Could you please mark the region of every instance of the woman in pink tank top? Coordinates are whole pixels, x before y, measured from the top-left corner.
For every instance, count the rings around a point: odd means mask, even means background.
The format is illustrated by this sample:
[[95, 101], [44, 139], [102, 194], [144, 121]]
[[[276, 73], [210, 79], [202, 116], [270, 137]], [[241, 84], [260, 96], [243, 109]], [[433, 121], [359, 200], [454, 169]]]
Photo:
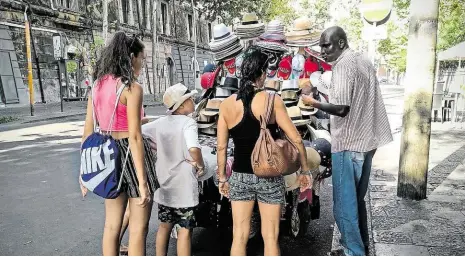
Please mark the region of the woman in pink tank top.
[[[150, 143], [141, 136], [141, 123], [143, 116], [142, 102], [143, 96], [143, 88], [135, 80], [140, 73], [145, 58], [144, 45], [137, 37], [129, 37], [123, 32], [117, 32], [110, 43], [103, 49], [95, 67], [93, 76], [95, 81], [92, 92], [92, 97], [89, 97], [87, 112], [82, 143], [94, 130], [94, 124], [93, 113], [95, 113], [96, 122], [101, 131], [110, 133], [115, 140], [120, 151], [120, 157], [124, 160], [129, 150], [129, 156], [123, 178], [121, 194], [115, 199], [105, 199], [105, 223], [102, 243], [103, 255], [119, 255], [121, 226], [126, 207], [130, 208], [129, 217], [129, 255], [145, 255], [146, 239], [152, 206], [151, 198], [158, 185], [155, 173], [155, 158], [150, 148]], [[81, 186], [84, 196], [86, 190]]]

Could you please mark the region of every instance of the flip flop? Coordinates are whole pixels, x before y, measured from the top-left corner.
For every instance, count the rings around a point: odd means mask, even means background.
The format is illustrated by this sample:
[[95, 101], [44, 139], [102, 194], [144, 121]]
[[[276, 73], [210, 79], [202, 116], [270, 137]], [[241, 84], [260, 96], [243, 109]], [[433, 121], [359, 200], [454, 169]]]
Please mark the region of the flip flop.
[[120, 247], [120, 255], [123, 256], [127, 256], [128, 254], [128, 246], [122, 245]]

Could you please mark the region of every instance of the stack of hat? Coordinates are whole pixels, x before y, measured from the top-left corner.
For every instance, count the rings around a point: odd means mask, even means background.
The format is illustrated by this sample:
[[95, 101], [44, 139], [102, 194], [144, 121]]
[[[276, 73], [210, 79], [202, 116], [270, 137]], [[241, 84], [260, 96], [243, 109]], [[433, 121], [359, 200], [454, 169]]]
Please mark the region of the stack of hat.
[[214, 88], [215, 92], [213, 98], [209, 99], [204, 99], [204, 103], [198, 105], [197, 110], [198, 115], [196, 116], [198, 124], [199, 133], [210, 136], [216, 136], [217, 121], [219, 112], [219, 108], [223, 100], [231, 96], [234, 92], [238, 91], [238, 85], [239, 83], [236, 77], [227, 76], [222, 78], [220, 85], [219, 85]]
[[284, 35], [284, 27], [282, 23], [277, 20], [269, 22], [266, 32], [260, 36], [256, 44], [258, 46], [266, 51], [275, 52], [287, 52], [289, 48], [285, 45], [286, 39]]
[[287, 107], [287, 112], [290, 118], [295, 126], [305, 126], [310, 123], [310, 117], [302, 114], [302, 113], [299, 107], [295, 106], [290, 106], [292, 107]]
[[254, 13], [247, 13], [242, 16], [241, 24], [237, 26], [237, 30], [236, 31], [239, 38], [243, 40], [251, 40], [255, 39], [264, 33], [265, 26], [263, 23], [259, 23], [257, 15]]
[[206, 99], [206, 106], [199, 106], [200, 110], [197, 119], [198, 128], [200, 134], [216, 137], [216, 127], [219, 111], [220, 106], [223, 99], [212, 98], [214, 99]]
[[315, 44], [315, 42], [319, 40], [319, 33], [312, 30], [312, 23], [310, 19], [306, 17], [302, 17], [294, 20], [294, 25], [291, 32], [286, 33], [287, 41], [287, 46], [300, 47], [305, 47], [310, 45]]
[[298, 102], [299, 98], [299, 89], [293, 82], [293, 80], [285, 80], [283, 81], [282, 81], [280, 94], [282, 99], [287, 107], [296, 106]]
[[214, 36], [213, 40], [209, 44], [210, 48], [214, 55], [216, 61], [221, 61], [229, 58], [236, 55], [242, 51], [243, 47], [240, 43], [239, 38], [233, 33], [223, 24], [219, 24], [214, 27], [213, 36]]

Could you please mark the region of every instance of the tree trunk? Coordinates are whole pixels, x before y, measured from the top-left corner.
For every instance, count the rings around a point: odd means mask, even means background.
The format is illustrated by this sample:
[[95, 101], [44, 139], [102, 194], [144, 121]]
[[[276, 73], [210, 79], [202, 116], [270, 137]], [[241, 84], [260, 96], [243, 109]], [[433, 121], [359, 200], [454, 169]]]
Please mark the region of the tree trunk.
[[426, 199], [428, 165], [430, 144], [431, 124], [432, 96], [435, 76], [437, 31], [438, 21], [439, 0], [412, 0], [410, 6], [410, 13], [409, 36], [407, 55], [407, 66], [403, 121], [402, 138], [401, 145], [397, 196], [417, 200]]
[[102, 32], [105, 45], [107, 44], [108, 34], [108, 0], [104, 0], [102, 1], [103, 11], [103, 32]]

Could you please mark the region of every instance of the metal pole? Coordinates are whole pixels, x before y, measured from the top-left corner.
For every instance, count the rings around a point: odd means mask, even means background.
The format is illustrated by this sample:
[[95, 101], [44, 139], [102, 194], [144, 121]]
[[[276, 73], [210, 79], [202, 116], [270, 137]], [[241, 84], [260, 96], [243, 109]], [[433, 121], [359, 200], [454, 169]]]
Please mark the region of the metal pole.
[[25, 23], [25, 27], [26, 47], [27, 60], [28, 70], [28, 82], [29, 94], [30, 108], [31, 116], [34, 116], [34, 105], [33, 107], [34, 102], [34, 98], [33, 79], [32, 69], [31, 50], [31, 46], [30, 29], [29, 22], [27, 16], [27, 11], [28, 7], [26, 6], [24, 14]]
[[58, 75], [60, 91], [60, 104], [61, 112], [63, 112], [63, 94], [62, 77], [61, 60], [57, 60], [58, 68]]
[[197, 76], [197, 68], [198, 64], [197, 59], [197, 20], [196, 9], [194, 5], [194, 1], [192, 0], [191, 1], [191, 3], [193, 11], [193, 17], [194, 35], [194, 60], [193, 64], [194, 68], [194, 90], [196, 86]]
[[156, 85], [157, 77], [156, 79], [157, 69], [157, 52], [156, 54], [157, 48], [157, 39], [158, 35], [157, 26], [158, 22], [157, 21], [157, 6], [158, 2], [157, 0], [153, 0], [152, 5], [153, 12], [152, 31], [152, 68], [153, 80], [152, 79], [154, 99], [155, 101], [156, 97]]
[[41, 72], [39, 63], [39, 59], [37, 53], [34, 40], [33, 39], [32, 29], [33, 30], [32, 22], [30, 22], [29, 25], [29, 31], [31, 39], [32, 46], [34, 54], [34, 57], [37, 69], [37, 73], [39, 84], [39, 88], [41, 95], [41, 101], [42, 103], [46, 103], [43, 88], [43, 84], [41, 78]]

